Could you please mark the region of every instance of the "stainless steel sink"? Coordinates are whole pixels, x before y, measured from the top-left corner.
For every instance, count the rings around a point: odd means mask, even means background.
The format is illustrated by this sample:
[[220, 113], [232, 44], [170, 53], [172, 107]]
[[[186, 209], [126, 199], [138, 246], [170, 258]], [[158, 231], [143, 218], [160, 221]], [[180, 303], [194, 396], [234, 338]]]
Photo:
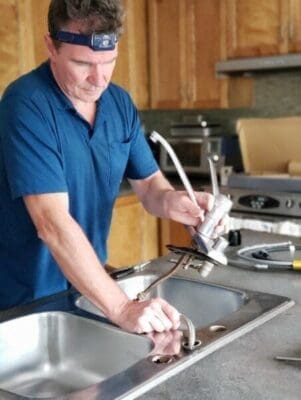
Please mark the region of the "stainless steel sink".
[[[130, 400], [136, 398], [163, 381], [185, 369], [230, 342], [243, 335], [289, 308], [295, 303], [288, 298], [271, 294], [222, 286], [208, 283], [201, 279], [197, 272], [189, 270], [180, 272], [175, 276], [160, 284], [150, 295], [164, 298], [193, 321], [196, 328], [196, 345], [192, 352], [181, 346], [181, 336], [175, 331], [177, 350], [163, 351], [145, 336], [126, 333], [109, 323], [89, 301], [74, 291], [67, 294], [60, 294], [60, 299], [31, 306], [29, 315], [8, 320], [6, 313], [4, 322], [0, 322], [0, 400], [42, 399], [77, 400]], [[170, 262], [163, 257], [152, 262], [143, 269], [139, 268], [132, 274], [118, 280], [119, 284], [131, 298], [135, 298], [138, 292], [143, 290], [160, 275], [170, 269]], [[169, 350], [174, 342], [173, 336], [167, 333], [163, 341]], [[161, 333], [158, 342], [162, 342]]]
[[[246, 294], [242, 291], [234, 290], [189, 279], [172, 277], [161, 284], [151, 292], [149, 297], [161, 297], [177, 308], [180, 312], [189, 317], [197, 328], [203, 327], [213, 323], [236, 311], [247, 301]], [[130, 276], [117, 281], [120, 286], [131, 299], [136, 298], [137, 294], [143, 290], [159, 276], [155, 274], [145, 272], [138, 275]], [[81, 296], [75, 304], [81, 309], [97, 315], [102, 315], [101, 311], [92, 304], [85, 297]]]
[[46, 312], [18, 318], [0, 324], [0, 389], [16, 394], [33, 398], [46, 398], [64, 395], [86, 388], [91, 385], [98, 383], [125, 370], [146, 356], [152, 348], [152, 342], [146, 337], [126, 333], [102, 323], [78, 316], [62, 312]]

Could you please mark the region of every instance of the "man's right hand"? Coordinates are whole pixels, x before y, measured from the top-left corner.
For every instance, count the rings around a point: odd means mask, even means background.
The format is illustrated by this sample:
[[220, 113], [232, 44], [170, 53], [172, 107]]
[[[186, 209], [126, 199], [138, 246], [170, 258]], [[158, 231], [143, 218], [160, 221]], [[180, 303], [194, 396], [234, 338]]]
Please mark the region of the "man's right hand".
[[179, 329], [180, 324], [180, 314], [176, 309], [164, 300], [160, 298], [154, 298], [154, 299], [143, 301], [130, 300], [121, 307], [120, 312], [111, 320], [123, 329], [127, 331], [139, 333], [160, 332]]

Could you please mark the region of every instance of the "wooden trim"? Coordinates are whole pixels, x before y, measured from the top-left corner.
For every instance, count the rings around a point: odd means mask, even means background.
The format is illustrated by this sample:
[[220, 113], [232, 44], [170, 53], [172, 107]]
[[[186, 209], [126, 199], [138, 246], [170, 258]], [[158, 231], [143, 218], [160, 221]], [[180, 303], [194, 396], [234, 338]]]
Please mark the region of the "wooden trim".
[[35, 67], [34, 46], [34, 42], [32, 20], [32, 10], [28, 1], [29, 0], [17, 0], [18, 23], [19, 31], [18, 30], [19, 38], [19, 64], [20, 74], [23, 74], [31, 70]]
[[158, 42], [158, 29], [157, 25], [158, 17], [156, 12], [157, 8], [154, 1], [148, 1], [148, 16], [149, 38], [149, 51], [151, 55], [149, 64], [150, 68], [150, 76], [151, 90], [150, 103], [152, 108], [157, 108], [158, 94], [159, 96], [157, 82], [156, 76], [157, 78], [159, 74], [158, 67], [158, 56], [156, 46], [155, 44]]
[[169, 244], [169, 239], [171, 235], [171, 230], [170, 232], [171, 225], [169, 220], [165, 219], [160, 219], [159, 222], [160, 231], [159, 242], [159, 255], [162, 256], [168, 254], [168, 250], [166, 249], [166, 245]]

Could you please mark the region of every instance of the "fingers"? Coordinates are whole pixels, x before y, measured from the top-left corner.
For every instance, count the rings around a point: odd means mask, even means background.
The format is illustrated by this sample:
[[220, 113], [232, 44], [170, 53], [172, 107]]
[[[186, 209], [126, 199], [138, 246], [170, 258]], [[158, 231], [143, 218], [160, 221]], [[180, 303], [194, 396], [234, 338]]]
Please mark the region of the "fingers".
[[[212, 210], [214, 203], [214, 197], [212, 194], [205, 192], [195, 192], [195, 195], [198, 205], [197, 205], [191, 200], [186, 192], [182, 191], [174, 191], [170, 196], [168, 205], [169, 213], [168, 217], [171, 219], [189, 226], [197, 226], [205, 220], [206, 214]], [[221, 235], [227, 233], [229, 224], [229, 217], [225, 216], [217, 225], [214, 233], [216, 237]]]
[[155, 299], [160, 303], [162, 310], [168, 318], [172, 323], [172, 329], [176, 330], [177, 329], [179, 328], [180, 324], [180, 315], [178, 311], [171, 305], [163, 299], [161, 298]]
[[140, 334], [143, 333], [148, 333], [153, 332], [153, 329], [149, 319], [146, 315], [143, 315], [139, 317], [137, 321], [137, 325], [134, 327], [133, 331], [134, 331]]
[[175, 209], [180, 212], [184, 213], [188, 213], [191, 217], [195, 218], [199, 217], [201, 212], [202, 212], [201, 208], [193, 202], [187, 194], [186, 192], [178, 192], [178, 196], [175, 203]]
[[193, 202], [188, 196], [187, 194], [181, 199], [179, 200], [183, 202], [183, 204], [184, 208], [188, 210], [189, 210], [190, 215], [196, 217], [202, 217], [204, 213], [204, 212], [209, 211], [212, 209], [214, 202], [214, 197], [212, 194], [205, 192], [194, 192], [196, 200], [197, 200], [198, 206], [196, 206]]
[[[202, 207], [208, 211], [210, 211], [212, 208], [214, 204], [214, 196], [209, 193], [196, 193], [197, 199], [199, 203]], [[215, 236], [217, 237], [222, 235], [228, 233], [229, 229], [230, 220], [229, 215], [225, 215], [217, 225], [215, 229]], [[201, 221], [203, 220], [201, 217]]]
[[198, 203], [201, 208], [206, 211], [210, 211], [213, 207], [214, 203], [214, 197], [211, 193], [205, 192], [195, 192], [195, 195]]
[[155, 331], [158, 332], [162, 332], [170, 330], [172, 326], [172, 324], [164, 314], [160, 310], [156, 310], [152, 302], [150, 305], [145, 307], [146, 308], [142, 311], [142, 315], [138, 319], [138, 333], [147, 333]]
[[180, 353], [181, 349], [181, 343], [183, 336], [183, 332], [178, 330], [169, 330], [171, 331], [159, 332], [152, 332], [147, 335], [154, 343], [154, 347], [151, 353], [152, 354], [171, 355], [175, 355]]
[[199, 206], [192, 202], [192, 201], [188, 196], [186, 192], [174, 192], [174, 194], [170, 201], [168, 205], [168, 213], [167, 217], [178, 222], [188, 225], [197, 225], [197, 224], [203, 216], [204, 212]]
[[159, 299], [154, 299], [151, 304], [151, 308], [156, 318], [155, 317], [152, 324], [153, 326], [155, 331], [160, 332], [164, 332], [162, 331], [173, 329], [173, 322], [165, 312], [163, 308]]
[[217, 237], [218, 236], [228, 233], [229, 229], [230, 222], [230, 218], [229, 215], [225, 215], [222, 219], [218, 224], [215, 229], [215, 233]]
[[170, 305], [163, 299], [158, 298], [143, 302], [140, 302], [141, 310], [140, 315], [137, 320], [137, 325], [135, 329], [137, 333], [162, 332], [173, 330], [178, 328], [180, 324], [180, 319], [179, 314], [175, 308]]

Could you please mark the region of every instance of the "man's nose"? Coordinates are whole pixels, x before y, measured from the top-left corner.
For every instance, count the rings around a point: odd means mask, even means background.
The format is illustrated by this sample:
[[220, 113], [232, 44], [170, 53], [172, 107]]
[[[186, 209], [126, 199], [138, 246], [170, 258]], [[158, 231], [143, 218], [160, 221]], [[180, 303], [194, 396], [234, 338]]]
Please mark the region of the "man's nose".
[[100, 87], [107, 83], [107, 81], [104, 68], [103, 69], [101, 65], [95, 65], [91, 68], [88, 80], [90, 83], [96, 86]]

